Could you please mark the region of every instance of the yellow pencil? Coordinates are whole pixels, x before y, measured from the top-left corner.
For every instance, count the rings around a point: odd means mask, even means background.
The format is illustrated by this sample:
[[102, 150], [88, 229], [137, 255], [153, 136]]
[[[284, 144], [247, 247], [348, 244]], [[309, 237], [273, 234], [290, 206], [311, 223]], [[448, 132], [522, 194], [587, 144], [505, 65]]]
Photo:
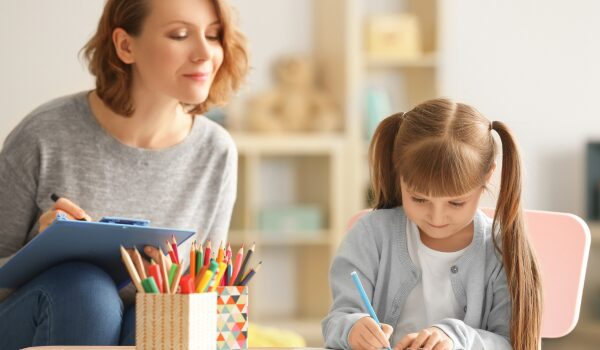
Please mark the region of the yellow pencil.
[[219, 269], [215, 279], [212, 285], [209, 289], [208, 291], [211, 292], [215, 290], [220, 284], [220, 282], [227, 268], [227, 264], [223, 262], [221, 262], [218, 264], [219, 268], [218, 266]]

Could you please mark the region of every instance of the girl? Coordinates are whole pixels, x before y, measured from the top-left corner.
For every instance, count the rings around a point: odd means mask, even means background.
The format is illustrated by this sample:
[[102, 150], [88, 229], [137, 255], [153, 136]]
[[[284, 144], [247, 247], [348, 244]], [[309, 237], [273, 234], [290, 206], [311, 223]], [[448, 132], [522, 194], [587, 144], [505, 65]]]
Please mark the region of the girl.
[[[48, 226], [60, 211], [72, 218], [92, 219], [107, 215], [149, 219], [153, 225], [192, 229], [198, 231], [198, 240], [224, 241], [226, 237], [236, 193], [237, 155], [234, 144], [226, 131], [201, 115], [213, 105], [222, 104], [241, 83], [248, 69], [245, 40], [234, 24], [227, 0], [107, 0], [95, 34], [83, 49], [91, 72], [96, 78], [96, 89], [60, 98], [38, 108], [25, 118], [8, 137], [0, 154], [0, 263], [4, 263], [24, 245]], [[22, 286], [0, 304], [0, 349], [11, 350], [35, 345], [68, 344], [106, 345], [134, 343], [134, 306], [125, 307], [112, 280], [104, 271], [88, 263], [70, 262], [53, 267]], [[155, 248], [147, 247], [146, 253], [156, 258], [159, 253]], [[54, 192], [64, 197], [54, 203], [49, 196]]]
[[[392, 115], [380, 123], [370, 147], [370, 156], [375, 203], [374, 210], [359, 220], [345, 237], [331, 266], [330, 279], [334, 298], [332, 307], [322, 326], [327, 347], [350, 349], [376, 349], [393, 345], [395, 349], [494, 349], [537, 350], [540, 343], [541, 295], [540, 275], [524, 229], [521, 205], [521, 168], [516, 144], [510, 130], [501, 122], [490, 122], [472, 107], [444, 99], [437, 99], [422, 103], [409, 112]], [[496, 147], [493, 130], [500, 136], [503, 157], [500, 189], [493, 222], [477, 209], [480, 197], [489, 182], [495, 167]], [[364, 311], [364, 307], [350, 277], [351, 271], [357, 271], [376, 312], [383, 324], [381, 328]]]

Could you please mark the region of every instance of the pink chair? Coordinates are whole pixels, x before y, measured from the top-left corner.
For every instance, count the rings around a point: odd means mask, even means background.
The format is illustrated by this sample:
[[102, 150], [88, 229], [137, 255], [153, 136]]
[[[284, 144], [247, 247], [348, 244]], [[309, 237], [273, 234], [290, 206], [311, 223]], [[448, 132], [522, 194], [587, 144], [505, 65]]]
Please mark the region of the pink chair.
[[[588, 225], [580, 218], [572, 214], [553, 212], [525, 210], [525, 222], [532, 246], [535, 251], [540, 266], [543, 288], [543, 308], [541, 338], [558, 338], [566, 335], [574, 329], [579, 316], [584, 280], [591, 240]], [[371, 210], [367, 209], [355, 214], [349, 221], [347, 228], [351, 227], [358, 219]], [[486, 208], [482, 211], [491, 218], [495, 210]]]

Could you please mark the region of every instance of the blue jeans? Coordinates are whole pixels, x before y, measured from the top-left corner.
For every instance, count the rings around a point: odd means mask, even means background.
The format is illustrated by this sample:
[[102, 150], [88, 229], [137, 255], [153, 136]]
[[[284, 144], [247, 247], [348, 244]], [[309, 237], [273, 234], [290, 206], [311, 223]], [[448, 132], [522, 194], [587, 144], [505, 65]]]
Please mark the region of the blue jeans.
[[51, 268], [27, 283], [0, 304], [0, 350], [15, 350], [31, 346], [56, 345], [135, 345], [135, 307], [131, 306], [125, 312], [115, 284], [109, 275], [97, 266], [81, 262], [69, 262]]

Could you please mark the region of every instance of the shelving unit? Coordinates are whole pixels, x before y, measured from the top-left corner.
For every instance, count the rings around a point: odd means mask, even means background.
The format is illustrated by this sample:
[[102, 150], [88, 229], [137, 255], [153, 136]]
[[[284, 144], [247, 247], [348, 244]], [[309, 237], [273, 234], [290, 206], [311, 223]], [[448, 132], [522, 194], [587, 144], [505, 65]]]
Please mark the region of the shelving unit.
[[[303, 134], [275, 135], [238, 132], [231, 133], [238, 147], [239, 159], [238, 195], [229, 236], [235, 252], [242, 243], [248, 245], [256, 242], [256, 262], [263, 260], [263, 268], [252, 283], [249, 307], [251, 322], [293, 330], [301, 334], [310, 346], [323, 346], [320, 323], [327, 313], [331, 303], [328, 274], [329, 267], [346, 229], [347, 220], [355, 213], [367, 206], [366, 195], [368, 168], [366, 153], [368, 142], [364, 135], [365, 113], [365, 85], [370, 72], [381, 69], [401, 74], [407, 96], [392, 96], [413, 104], [435, 95], [437, 59], [436, 50], [435, 20], [436, 0], [412, 0], [406, 2], [408, 9], [421, 17], [424, 55], [415, 59], [395, 59], [367, 54], [364, 49], [363, 23], [366, 17], [367, 0], [313, 0], [314, 59], [317, 67], [320, 86], [331, 94], [343, 119], [342, 129], [336, 134]], [[261, 231], [259, 223], [260, 210], [267, 205], [317, 205], [323, 214], [323, 227], [318, 230], [276, 234]]]

